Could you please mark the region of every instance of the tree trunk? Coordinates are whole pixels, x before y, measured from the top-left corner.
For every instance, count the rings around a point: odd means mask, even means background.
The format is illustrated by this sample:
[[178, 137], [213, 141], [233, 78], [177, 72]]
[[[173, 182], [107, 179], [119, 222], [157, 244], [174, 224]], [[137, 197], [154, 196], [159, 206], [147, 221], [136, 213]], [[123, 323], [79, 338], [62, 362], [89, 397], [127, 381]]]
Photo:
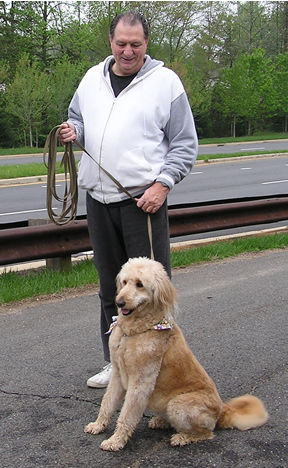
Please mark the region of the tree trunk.
[[252, 127], [251, 123], [251, 119], [249, 119], [248, 122], [248, 130], [247, 133], [249, 137], [251, 134], [251, 127]]
[[286, 3], [284, 3], [284, 18], [283, 43], [283, 51], [285, 54], [288, 50], [288, 4]]
[[31, 122], [29, 126], [29, 131], [30, 145], [31, 149], [33, 146], [33, 140], [32, 131], [32, 127]]
[[231, 137], [232, 135], [235, 139], [236, 135], [236, 116], [233, 116], [233, 120], [231, 124]]

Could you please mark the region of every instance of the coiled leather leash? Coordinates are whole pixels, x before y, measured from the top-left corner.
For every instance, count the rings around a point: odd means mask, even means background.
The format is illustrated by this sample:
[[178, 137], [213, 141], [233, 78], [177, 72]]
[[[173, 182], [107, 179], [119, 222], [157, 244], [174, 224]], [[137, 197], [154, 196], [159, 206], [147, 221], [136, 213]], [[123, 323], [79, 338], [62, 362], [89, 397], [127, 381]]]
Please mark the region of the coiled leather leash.
[[[57, 192], [56, 185], [56, 171], [57, 149], [58, 138], [61, 127], [60, 125], [53, 128], [50, 132], [46, 140], [43, 153], [43, 161], [47, 169], [47, 197], [46, 197], [48, 216], [56, 225], [64, 225], [75, 219], [77, 211], [78, 196], [77, 173], [76, 165], [72, 145], [72, 143], [66, 143], [64, 146], [64, 153], [60, 165], [64, 167], [65, 184], [64, 187], [64, 195], [60, 196]], [[62, 203], [62, 212], [58, 215], [53, 209], [52, 204], [54, 199]], [[47, 154], [49, 159], [46, 161]]]

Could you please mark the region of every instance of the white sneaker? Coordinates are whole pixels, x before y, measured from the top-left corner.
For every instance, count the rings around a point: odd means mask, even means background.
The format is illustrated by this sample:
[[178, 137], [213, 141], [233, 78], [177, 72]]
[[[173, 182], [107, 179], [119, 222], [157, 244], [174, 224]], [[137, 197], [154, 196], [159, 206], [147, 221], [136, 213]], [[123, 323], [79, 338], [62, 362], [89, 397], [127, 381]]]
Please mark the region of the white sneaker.
[[104, 366], [102, 371], [93, 376], [87, 380], [87, 385], [88, 387], [97, 388], [103, 388], [107, 387], [108, 384], [111, 376], [112, 368], [112, 364], [110, 363], [105, 366]]

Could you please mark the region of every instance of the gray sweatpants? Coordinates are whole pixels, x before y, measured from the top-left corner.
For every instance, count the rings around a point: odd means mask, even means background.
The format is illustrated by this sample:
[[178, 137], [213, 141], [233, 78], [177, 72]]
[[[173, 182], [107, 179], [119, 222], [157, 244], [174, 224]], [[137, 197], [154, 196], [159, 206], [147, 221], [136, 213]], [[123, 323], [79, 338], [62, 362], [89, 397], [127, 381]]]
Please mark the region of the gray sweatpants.
[[[95, 200], [87, 193], [87, 216], [89, 233], [94, 253], [94, 262], [99, 274], [100, 283], [101, 317], [101, 335], [105, 361], [110, 362], [109, 343], [109, 335], [106, 334], [112, 321], [112, 316], [117, 314], [117, 309], [115, 303], [116, 288], [115, 279], [122, 266], [129, 258], [143, 256], [150, 257], [150, 245], [147, 226], [147, 214], [137, 207], [136, 203], [130, 199], [119, 203], [103, 204]], [[152, 236], [153, 251], [155, 260], [161, 262], [171, 277], [170, 260], [170, 246], [167, 201], [155, 214], [151, 214]]]

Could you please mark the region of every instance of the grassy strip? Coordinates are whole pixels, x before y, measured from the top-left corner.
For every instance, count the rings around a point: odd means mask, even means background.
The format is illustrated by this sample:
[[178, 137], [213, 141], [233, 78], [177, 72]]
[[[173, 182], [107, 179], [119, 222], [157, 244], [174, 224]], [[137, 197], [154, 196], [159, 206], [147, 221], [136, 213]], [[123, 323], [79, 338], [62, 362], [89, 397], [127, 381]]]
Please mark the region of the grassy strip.
[[[11, 179], [23, 177], [40, 176], [47, 175], [47, 170], [46, 166], [42, 163], [30, 163], [28, 164], [20, 164], [0, 166], [0, 179]], [[56, 173], [59, 174], [65, 172], [63, 167], [60, 168], [60, 164], [58, 161], [56, 164]]]
[[199, 263], [225, 259], [226, 258], [237, 256], [246, 253], [255, 253], [261, 251], [277, 249], [283, 249], [288, 247], [288, 233], [276, 233], [276, 234], [258, 237], [250, 237], [218, 242], [214, 244], [201, 246], [196, 248], [192, 248], [188, 250], [176, 252], [172, 252], [171, 258], [173, 267], [181, 267]]
[[[57, 272], [49, 270], [29, 271], [25, 273], [17, 272], [6, 272], [1, 275], [0, 288], [0, 304], [11, 303], [19, 301], [26, 298], [31, 298], [49, 294], [56, 294], [68, 288], [72, 288], [76, 289], [81, 286], [98, 284], [98, 275], [93, 264], [92, 260], [85, 260], [73, 265], [71, 272]], [[283, 249], [288, 247], [288, 233], [279, 233], [260, 237], [251, 237], [220, 242], [214, 244], [196, 247], [186, 250], [172, 252], [171, 257], [172, 268], [182, 267], [197, 263], [214, 261], [236, 256], [245, 253], [256, 252], [273, 249]]]
[[98, 274], [91, 260], [83, 260], [73, 265], [71, 271], [67, 272], [60, 272], [47, 269], [34, 270], [30, 270], [26, 272], [14, 272], [12, 271], [4, 273], [0, 276], [1, 280], [0, 291], [0, 304], [16, 302], [28, 298], [38, 297], [42, 295], [56, 294], [68, 288], [72, 288], [76, 289], [80, 287], [98, 283]]
[[[20, 164], [0, 166], [0, 179], [10, 179], [24, 177], [38, 176], [40, 177], [47, 174], [47, 170], [46, 166], [42, 163], [31, 163], [27, 164], [19, 165]], [[253, 156], [259, 154], [263, 154], [263, 151], [248, 151], [244, 152], [213, 154], [204, 154], [198, 155], [198, 160], [202, 160], [208, 162], [209, 160], [230, 158], [234, 157]], [[64, 168], [60, 166], [60, 162], [56, 162], [56, 171], [58, 175], [64, 172]], [[288, 150], [282, 150], [280, 151], [265, 151], [265, 155], [266, 154], [288, 153]]]
[[209, 162], [209, 160], [219, 159], [223, 159], [247, 156], [252, 156], [266, 154], [264, 155], [275, 154], [288, 153], [288, 150], [281, 150], [277, 151], [264, 151], [266, 152], [260, 151], [253, 151], [241, 152], [229, 153], [209, 154], [199, 154], [197, 158], [197, 160], [203, 160], [207, 162]]
[[[0, 156], [15, 155], [39, 154], [43, 154], [43, 148], [39, 148], [33, 147], [34, 148], [28, 147], [19, 147], [17, 148], [0, 148]], [[56, 148], [58, 152], [63, 152], [63, 147], [61, 146]]]
[[240, 142], [263, 141], [274, 140], [287, 139], [288, 137], [288, 133], [282, 132], [278, 133], [271, 133], [248, 136], [237, 137], [209, 138], [204, 138], [199, 140], [200, 145], [209, 144], [235, 143]]

